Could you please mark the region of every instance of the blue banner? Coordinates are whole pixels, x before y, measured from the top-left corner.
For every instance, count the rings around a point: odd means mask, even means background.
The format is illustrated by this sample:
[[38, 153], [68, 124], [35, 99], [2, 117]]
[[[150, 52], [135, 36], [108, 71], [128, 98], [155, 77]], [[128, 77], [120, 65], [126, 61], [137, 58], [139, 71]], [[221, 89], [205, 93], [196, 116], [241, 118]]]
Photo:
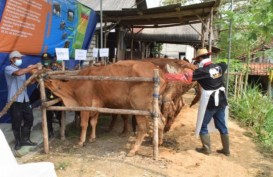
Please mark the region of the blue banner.
[[[14, 50], [17, 50], [24, 54], [22, 67], [27, 67], [28, 65], [40, 62], [41, 54], [45, 52], [50, 53], [53, 57], [55, 54], [55, 48], [69, 48], [70, 58], [72, 58], [64, 63], [69, 70], [73, 68], [80, 62], [73, 59], [75, 49], [88, 49], [95, 31], [97, 20], [97, 16], [94, 10], [81, 4], [75, 0], [57, 0], [43, 1], [39, 0], [23, 1], [16, 1], [16, 3], [11, 0], [0, 0], [0, 70], [0, 110], [2, 110], [7, 101], [7, 88], [4, 73], [4, 69], [9, 63], [9, 53]], [[0, 122], [9, 122], [9, 114], [0, 119]], [[33, 89], [33, 87], [28, 88], [29, 94]], [[16, 7], [20, 5], [20, 9]]]

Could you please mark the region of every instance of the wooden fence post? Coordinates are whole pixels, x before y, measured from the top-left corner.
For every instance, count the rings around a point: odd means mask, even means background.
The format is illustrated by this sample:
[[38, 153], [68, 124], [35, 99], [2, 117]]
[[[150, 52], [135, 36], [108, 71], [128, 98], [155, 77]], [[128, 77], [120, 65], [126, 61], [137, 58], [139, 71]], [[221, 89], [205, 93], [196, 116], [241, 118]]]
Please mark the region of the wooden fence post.
[[66, 125], [65, 122], [66, 115], [66, 111], [62, 111], [62, 112], [61, 116], [62, 114], [61, 118], [61, 125], [60, 132], [61, 140], [65, 140], [65, 129]]
[[[46, 110], [46, 106], [42, 103], [44, 103], [48, 100], [46, 100], [45, 87], [43, 77], [42, 78], [40, 74], [39, 81], [41, 97], [41, 104], [42, 120], [42, 127], [43, 133], [44, 149], [45, 153], [49, 154], [48, 153], [49, 151], [48, 134], [47, 121]], [[42, 65], [40, 64], [39, 63], [38, 69], [40, 70], [42, 69]]]
[[160, 115], [159, 114], [159, 109], [158, 105], [159, 101], [159, 71], [160, 70], [156, 69], [154, 71], [154, 85], [153, 102], [153, 110], [152, 112], [154, 125], [153, 130], [154, 135], [153, 136], [153, 156], [154, 160], [157, 160], [158, 158], [158, 119]]

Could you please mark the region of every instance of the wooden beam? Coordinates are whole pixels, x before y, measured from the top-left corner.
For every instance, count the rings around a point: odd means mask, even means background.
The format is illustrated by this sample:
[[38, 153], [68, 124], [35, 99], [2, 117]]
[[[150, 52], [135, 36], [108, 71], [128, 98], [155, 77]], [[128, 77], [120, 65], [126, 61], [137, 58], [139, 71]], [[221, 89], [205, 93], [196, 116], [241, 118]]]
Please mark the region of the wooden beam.
[[135, 82], [152, 82], [153, 80], [152, 78], [138, 77], [125, 77], [107, 76], [71, 76], [55, 75], [51, 75], [53, 76], [48, 76], [50, 80], [51, 79], [68, 80], [102, 80], [106, 81], [106, 80], [114, 81], [118, 81]]
[[191, 25], [193, 24], [189, 24], [189, 26], [191, 26], [193, 30], [194, 30], [201, 36], [203, 35], [193, 26]]
[[208, 8], [193, 10], [192, 9], [188, 10], [175, 12], [169, 12], [163, 13], [149, 14], [137, 15], [137, 14], [133, 16], [116, 16], [113, 14], [107, 14], [107, 12], [104, 12], [104, 20], [106, 20], [109, 22], [114, 22], [118, 20], [122, 20], [120, 21], [127, 20], [137, 20], [141, 19], [143, 20], [150, 19], [167, 18], [171, 18], [171, 17], [175, 18], [189, 16], [196, 16], [194, 15], [202, 16], [206, 16], [210, 13], [211, 9], [210, 7], [206, 7]]
[[207, 27], [207, 25], [205, 21], [198, 15], [196, 15], [200, 21], [204, 26], [206, 29]]
[[[132, 37], [131, 42], [131, 48], [130, 55], [130, 59], [133, 59], [133, 45], [134, 41]], [[133, 31], [133, 27], [131, 27], [131, 35], [133, 36], [134, 35]]]

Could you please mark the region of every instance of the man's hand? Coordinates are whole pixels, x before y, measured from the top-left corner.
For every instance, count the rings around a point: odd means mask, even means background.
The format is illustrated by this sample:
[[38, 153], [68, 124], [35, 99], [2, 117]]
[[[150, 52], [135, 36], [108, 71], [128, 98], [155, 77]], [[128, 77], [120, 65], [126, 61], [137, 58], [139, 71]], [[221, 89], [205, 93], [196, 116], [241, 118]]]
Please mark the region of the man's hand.
[[38, 64], [33, 64], [35, 65], [30, 65], [26, 68], [34, 69], [38, 69]]
[[30, 65], [27, 67], [28, 71], [28, 73], [33, 74], [37, 72], [38, 68], [38, 64], [34, 64], [36, 65]]

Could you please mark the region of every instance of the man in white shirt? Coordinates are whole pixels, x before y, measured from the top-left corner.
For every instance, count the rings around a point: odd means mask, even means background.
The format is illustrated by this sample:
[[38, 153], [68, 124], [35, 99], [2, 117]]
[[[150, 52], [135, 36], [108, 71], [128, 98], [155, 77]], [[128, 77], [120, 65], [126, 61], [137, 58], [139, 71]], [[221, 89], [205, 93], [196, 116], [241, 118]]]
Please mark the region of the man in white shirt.
[[[12, 128], [14, 135], [16, 143], [15, 144], [15, 150], [19, 150], [23, 146], [34, 146], [37, 144], [30, 141], [30, 136], [31, 128], [33, 125], [33, 116], [26, 88], [17, 98], [15, 102], [12, 105], [10, 109], [11, 120]], [[12, 51], [9, 56], [10, 61], [10, 65], [5, 67], [5, 76], [7, 84], [8, 90], [8, 100], [9, 102], [16, 93], [23, 85], [26, 80], [26, 73], [30, 73], [33, 69], [37, 69], [39, 67], [36, 65], [31, 65], [26, 68], [19, 68], [22, 63], [22, 59], [23, 55], [17, 51]]]

